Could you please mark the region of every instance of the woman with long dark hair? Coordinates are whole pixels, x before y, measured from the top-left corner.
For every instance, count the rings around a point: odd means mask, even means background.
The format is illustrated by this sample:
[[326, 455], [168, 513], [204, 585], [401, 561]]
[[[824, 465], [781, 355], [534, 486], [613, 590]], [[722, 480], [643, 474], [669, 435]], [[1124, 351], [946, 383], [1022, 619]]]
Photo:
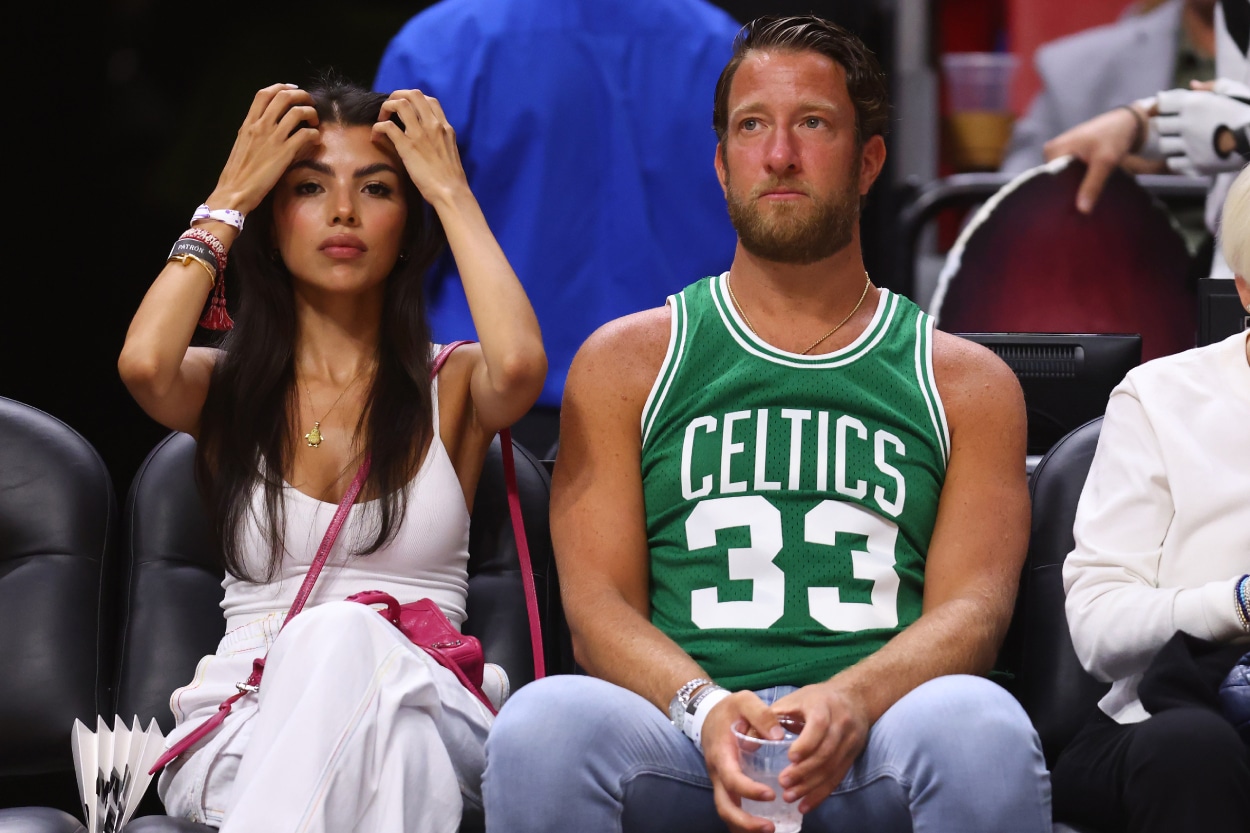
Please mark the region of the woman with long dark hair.
[[[452, 130], [436, 100], [409, 89], [382, 96], [330, 77], [310, 91], [280, 83], [258, 91], [213, 193], [198, 210], [135, 314], [119, 360], [120, 376], [152, 419], [197, 438], [196, 470], [223, 552], [226, 632], [216, 654], [201, 660], [194, 679], [170, 698], [178, 726], [166, 741], [171, 746], [201, 725], [252, 671], [253, 659], [267, 657], [261, 691], [238, 700], [223, 723], [164, 768], [158, 785], [168, 812], [231, 830], [457, 830], [464, 800], [478, 803], [489, 709], [370, 607], [341, 600], [361, 590], [384, 589], [403, 603], [429, 597], [457, 628], [465, 617], [469, 514], [482, 463], [494, 434], [529, 410], [542, 388], [547, 365], [536, 317], [465, 181]], [[424, 316], [422, 278], [446, 243], [456, 260], [480, 340], [452, 353], [434, 379], [430, 376], [436, 351]], [[333, 514], [366, 458], [368, 474], [304, 610], [281, 627]], [[198, 322], [221, 330], [231, 326], [223, 296], [225, 278], [239, 301], [233, 326], [216, 346], [192, 346]]]

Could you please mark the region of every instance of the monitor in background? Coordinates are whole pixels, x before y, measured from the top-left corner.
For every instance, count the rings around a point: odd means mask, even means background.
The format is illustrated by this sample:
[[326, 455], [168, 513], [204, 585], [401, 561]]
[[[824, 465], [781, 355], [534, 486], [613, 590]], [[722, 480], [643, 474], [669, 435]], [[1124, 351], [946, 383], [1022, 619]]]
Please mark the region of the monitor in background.
[[1250, 315], [1242, 305], [1233, 280], [1215, 278], [1200, 278], [1197, 282], [1199, 314], [1197, 347], [1215, 343], [1250, 328]]
[[1015, 372], [1023, 390], [1028, 420], [1028, 455], [1041, 455], [1068, 432], [1104, 413], [1110, 393], [1128, 371], [1141, 363], [1142, 340], [1139, 334], [977, 333], [956, 333], [961, 337], [980, 344], [992, 350]]

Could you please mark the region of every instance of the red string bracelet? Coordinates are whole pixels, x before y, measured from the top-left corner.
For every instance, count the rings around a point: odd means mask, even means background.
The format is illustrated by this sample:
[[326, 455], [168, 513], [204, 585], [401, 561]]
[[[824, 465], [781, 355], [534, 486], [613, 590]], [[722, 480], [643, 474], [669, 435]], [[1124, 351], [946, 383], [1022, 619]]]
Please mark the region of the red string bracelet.
[[182, 234], [180, 239], [195, 239], [207, 244], [212, 250], [218, 266], [217, 279], [206, 309], [199, 322], [200, 326], [210, 330], [223, 331], [232, 329], [234, 324], [227, 310], [225, 298], [224, 278], [227, 259], [226, 250], [220, 239], [207, 230], [192, 227], [188, 229]]

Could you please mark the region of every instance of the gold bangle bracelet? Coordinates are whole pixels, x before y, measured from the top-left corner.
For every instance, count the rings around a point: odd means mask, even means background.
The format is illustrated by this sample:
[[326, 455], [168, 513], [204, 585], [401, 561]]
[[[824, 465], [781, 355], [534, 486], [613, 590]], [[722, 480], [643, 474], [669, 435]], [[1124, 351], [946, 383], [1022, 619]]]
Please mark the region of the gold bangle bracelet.
[[200, 265], [207, 273], [210, 279], [210, 290], [216, 287], [217, 279], [215, 267], [196, 255], [188, 253], [183, 253], [169, 257], [166, 262], [171, 262], [176, 261], [184, 265], [192, 261]]

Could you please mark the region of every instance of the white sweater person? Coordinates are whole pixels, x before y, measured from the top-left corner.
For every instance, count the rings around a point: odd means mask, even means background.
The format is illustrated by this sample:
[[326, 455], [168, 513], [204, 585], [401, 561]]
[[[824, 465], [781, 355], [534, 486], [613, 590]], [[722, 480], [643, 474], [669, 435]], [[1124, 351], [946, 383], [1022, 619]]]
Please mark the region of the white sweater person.
[[1098, 679], [1114, 683], [1098, 706], [1121, 725], [1149, 718], [1136, 692], [1143, 671], [1166, 641], [1178, 630], [1214, 642], [1249, 639], [1238, 617], [1234, 588], [1239, 578], [1250, 571], [1250, 376], [1245, 333], [1238, 333], [1218, 343], [1154, 360], [1132, 370], [1110, 397], [1095, 457], [1078, 508], [1074, 529], [1075, 546], [1063, 566], [1067, 616], [1076, 652], [1085, 668]]

